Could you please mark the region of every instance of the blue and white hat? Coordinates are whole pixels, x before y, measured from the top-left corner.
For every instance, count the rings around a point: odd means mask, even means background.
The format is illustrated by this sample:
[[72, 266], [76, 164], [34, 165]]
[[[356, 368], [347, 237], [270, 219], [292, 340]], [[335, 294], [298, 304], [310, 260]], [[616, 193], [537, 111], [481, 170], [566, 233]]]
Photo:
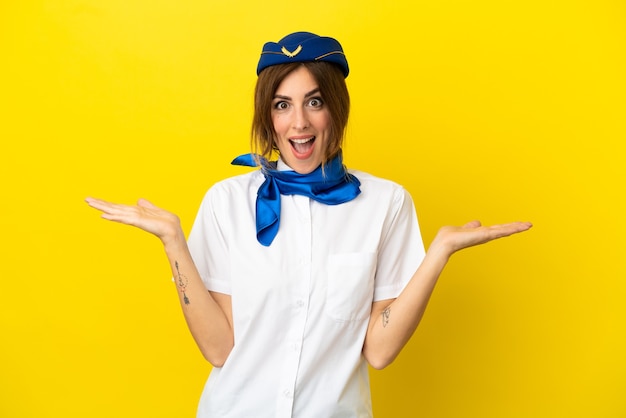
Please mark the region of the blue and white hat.
[[322, 37], [312, 33], [306, 32], [296, 32], [286, 36], [276, 43], [272, 42], [265, 43], [257, 67], [257, 75], [267, 67], [280, 64], [295, 62], [312, 62], [321, 61], [330, 62], [339, 66], [346, 78], [349, 73], [349, 69], [346, 57], [339, 42], [333, 38], [329, 37]]

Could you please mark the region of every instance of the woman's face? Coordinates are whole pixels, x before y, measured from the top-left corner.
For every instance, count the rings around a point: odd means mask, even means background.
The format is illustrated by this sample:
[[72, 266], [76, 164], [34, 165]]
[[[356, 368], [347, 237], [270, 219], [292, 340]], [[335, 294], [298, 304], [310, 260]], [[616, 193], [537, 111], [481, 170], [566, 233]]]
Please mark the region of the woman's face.
[[277, 89], [273, 99], [271, 115], [276, 137], [276, 143], [283, 161], [292, 169], [301, 174], [306, 174], [315, 170], [322, 162], [327, 145], [330, 128], [330, 115], [320, 94], [318, 84], [306, 67], [302, 66], [286, 76]]

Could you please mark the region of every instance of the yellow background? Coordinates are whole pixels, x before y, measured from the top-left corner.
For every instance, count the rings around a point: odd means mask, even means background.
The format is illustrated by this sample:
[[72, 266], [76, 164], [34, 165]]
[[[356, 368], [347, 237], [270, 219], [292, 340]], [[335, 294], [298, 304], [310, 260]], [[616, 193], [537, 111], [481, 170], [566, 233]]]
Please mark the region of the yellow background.
[[337, 37], [344, 45], [353, 72], [347, 77], [354, 104], [345, 153], [347, 165], [401, 182], [413, 194], [427, 244], [442, 224], [459, 224], [477, 218], [488, 224], [527, 219], [536, 225], [529, 233], [456, 254], [442, 278], [420, 329], [392, 367], [371, 373], [376, 417], [626, 417], [626, 290], [625, 223], [626, 7], [624, 1], [392, 1], [318, 0], [314, 2], [162, 0], [3, 1], [0, 7], [1, 268], [0, 315], [0, 417], [192, 417], [209, 368], [196, 349], [182, 319], [161, 247], [156, 239], [135, 229], [105, 222], [82, 201], [89, 195], [131, 204], [142, 196], [179, 214], [187, 232], [203, 194], [214, 181], [244, 171], [228, 164], [233, 157], [247, 151], [256, 63], [262, 43], [300, 29]]

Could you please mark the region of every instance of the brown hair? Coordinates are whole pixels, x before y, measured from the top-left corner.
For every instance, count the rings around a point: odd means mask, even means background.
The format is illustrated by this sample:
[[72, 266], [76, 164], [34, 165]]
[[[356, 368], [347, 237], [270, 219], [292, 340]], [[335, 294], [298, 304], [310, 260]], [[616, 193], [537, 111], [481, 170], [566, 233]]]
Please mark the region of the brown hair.
[[252, 126], [252, 151], [268, 159], [276, 149], [276, 136], [271, 116], [272, 104], [276, 90], [287, 75], [301, 66], [305, 66], [310, 72], [318, 84], [321, 96], [330, 114], [330, 133], [322, 164], [337, 155], [341, 149], [349, 114], [350, 100], [344, 76], [340, 68], [334, 64], [326, 62], [297, 62], [270, 66], [264, 69], [259, 75], [256, 84], [254, 106], [254, 114]]

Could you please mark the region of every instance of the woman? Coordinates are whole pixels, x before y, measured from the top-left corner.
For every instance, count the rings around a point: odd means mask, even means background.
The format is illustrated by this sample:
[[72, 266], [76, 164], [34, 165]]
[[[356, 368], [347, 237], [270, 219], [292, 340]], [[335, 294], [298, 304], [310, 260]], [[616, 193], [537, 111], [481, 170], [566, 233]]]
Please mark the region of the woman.
[[[259, 170], [219, 182], [207, 192], [187, 242], [176, 216], [141, 199], [136, 206], [118, 205], [88, 197], [88, 204], [103, 212], [103, 218], [136, 226], [161, 238], [170, 264], [187, 324], [202, 354], [214, 366], [203, 393], [198, 410], [198, 417], [372, 417], [367, 363], [380, 370], [392, 362], [417, 328], [438, 277], [452, 254], [458, 250], [529, 229], [529, 222], [484, 227], [475, 221], [461, 227], [443, 227], [425, 253], [411, 197], [400, 185], [343, 167], [341, 147], [349, 110], [349, 97], [345, 82], [349, 69], [342, 47], [335, 39], [300, 31], [264, 45], [258, 66], [253, 127], [254, 153], [236, 158], [234, 164], [261, 166]], [[275, 150], [279, 160], [268, 162]]]

